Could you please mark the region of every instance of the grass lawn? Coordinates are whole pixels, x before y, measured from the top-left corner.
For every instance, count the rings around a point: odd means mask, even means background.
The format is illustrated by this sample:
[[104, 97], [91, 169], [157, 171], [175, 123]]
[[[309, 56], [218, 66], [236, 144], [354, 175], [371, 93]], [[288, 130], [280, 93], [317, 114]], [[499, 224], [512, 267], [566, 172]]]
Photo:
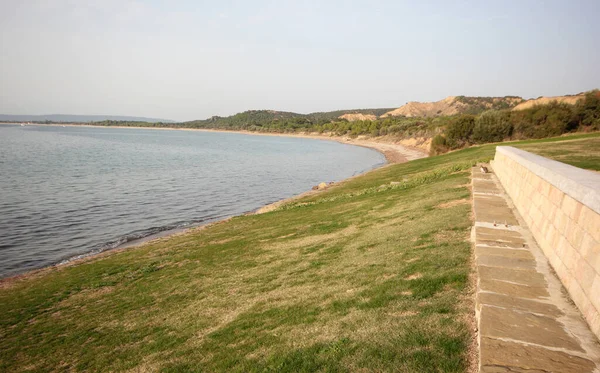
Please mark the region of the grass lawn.
[[[43, 271], [26, 279], [0, 284], [0, 371], [166, 371], [289, 372], [330, 371], [462, 372], [468, 369], [474, 309], [470, 284], [471, 268], [469, 177], [472, 162], [490, 160], [494, 153], [494, 145], [486, 145], [397, 165], [385, 167], [264, 214], [237, 217], [188, 234], [162, 239], [133, 249], [102, 256], [77, 265]], [[564, 161], [598, 170], [600, 165], [600, 134], [510, 144]]]

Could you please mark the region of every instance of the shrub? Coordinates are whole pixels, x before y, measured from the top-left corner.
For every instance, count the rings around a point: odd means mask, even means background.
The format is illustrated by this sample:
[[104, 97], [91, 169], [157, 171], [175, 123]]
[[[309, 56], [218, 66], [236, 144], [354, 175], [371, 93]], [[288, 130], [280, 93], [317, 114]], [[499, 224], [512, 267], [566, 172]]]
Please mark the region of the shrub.
[[585, 130], [600, 130], [600, 91], [595, 90], [586, 94], [583, 100], [578, 101], [575, 109], [577, 121], [583, 126]]
[[398, 125], [393, 125], [389, 127], [388, 132], [389, 133], [396, 133], [401, 131], [403, 129]]
[[501, 141], [509, 137], [512, 133], [513, 127], [509, 120], [510, 116], [508, 112], [498, 111], [488, 111], [481, 114], [475, 121], [472, 137], [474, 141], [478, 143], [497, 142]]
[[473, 131], [475, 124], [475, 117], [471, 115], [463, 115], [456, 117], [447, 125], [446, 130], [446, 140], [449, 147], [453, 149], [459, 148], [469, 144], [470, 142]]
[[539, 138], [557, 136], [576, 128], [578, 124], [574, 111], [574, 106], [562, 103], [553, 102], [547, 105], [533, 107], [525, 110], [513, 112], [510, 119], [513, 124], [514, 132], [517, 138]]
[[443, 136], [438, 134], [432, 138], [432, 140], [430, 148], [430, 155], [436, 155], [444, 153], [448, 151], [449, 150], [447, 144], [446, 138]]

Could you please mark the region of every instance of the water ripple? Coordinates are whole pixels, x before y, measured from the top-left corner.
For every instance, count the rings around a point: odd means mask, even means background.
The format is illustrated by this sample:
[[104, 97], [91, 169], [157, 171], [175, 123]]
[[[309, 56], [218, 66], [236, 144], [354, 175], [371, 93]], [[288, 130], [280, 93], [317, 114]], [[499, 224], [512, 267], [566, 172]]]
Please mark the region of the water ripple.
[[382, 154], [365, 148], [344, 146], [333, 142], [283, 137], [279, 138], [196, 132], [164, 131], [133, 129], [26, 126], [0, 126], [0, 255], [0, 277], [11, 275], [112, 248], [166, 231], [192, 226], [257, 209], [263, 204], [304, 192], [320, 181], [340, 180], [383, 163]]

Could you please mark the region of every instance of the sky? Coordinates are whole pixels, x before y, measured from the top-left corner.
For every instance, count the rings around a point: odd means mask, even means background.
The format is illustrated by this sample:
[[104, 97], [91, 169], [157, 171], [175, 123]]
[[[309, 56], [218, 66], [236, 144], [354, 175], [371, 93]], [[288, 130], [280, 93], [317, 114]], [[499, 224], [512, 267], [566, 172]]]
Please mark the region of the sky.
[[484, 96], [518, 95], [527, 98], [578, 93], [600, 87], [600, 0], [548, 1], [535, 0], [503, 1], [376, 1], [284, 1], [222, 1], [42, 0], [0, 0], [0, 114], [88, 114], [143, 116], [181, 121], [228, 115], [251, 109], [271, 109], [304, 113], [345, 109], [398, 107], [409, 101], [435, 101], [451, 95]]

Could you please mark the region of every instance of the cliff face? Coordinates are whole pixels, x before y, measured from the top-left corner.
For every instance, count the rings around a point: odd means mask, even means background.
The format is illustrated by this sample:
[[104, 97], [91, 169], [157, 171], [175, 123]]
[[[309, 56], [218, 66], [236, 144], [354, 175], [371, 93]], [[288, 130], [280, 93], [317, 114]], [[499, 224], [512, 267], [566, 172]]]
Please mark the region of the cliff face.
[[386, 113], [381, 117], [394, 116], [417, 117], [428, 117], [442, 115], [452, 115], [460, 113], [462, 109], [466, 106], [464, 103], [458, 101], [455, 96], [450, 96], [442, 100], [435, 102], [428, 102], [424, 103], [418, 102], [410, 102], [404, 105], [399, 108]]
[[579, 100], [584, 97], [584, 94], [550, 97], [542, 97], [535, 99], [526, 100], [520, 97], [515, 96], [497, 97], [481, 97], [449, 96], [442, 100], [434, 102], [410, 102], [398, 108], [385, 113], [380, 118], [391, 116], [420, 117], [429, 117], [451, 115], [464, 113], [473, 114], [478, 114], [486, 110], [495, 109], [501, 109], [524, 110], [537, 105], [546, 105], [555, 101], [573, 105]]
[[523, 110], [528, 109], [534, 106], [551, 104], [550, 103], [555, 101], [561, 103], [571, 104], [572, 105], [576, 104], [578, 100], [584, 98], [583, 93], [578, 95], [564, 96], [546, 97], [542, 97], [525, 101], [514, 107], [513, 110]]
[[386, 113], [381, 117], [394, 116], [417, 117], [428, 117], [449, 115], [453, 115], [463, 113], [477, 114], [486, 110], [495, 109], [507, 109], [512, 108], [524, 101], [522, 98], [514, 96], [498, 97], [478, 97], [456, 96], [449, 96], [442, 100], [434, 102], [410, 102], [399, 108]]
[[372, 114], [351, 113], [348, 113], [343, 115], [339, 116], [340, 119], [345, 119], [349, 121], [350, 122], [359, 120], [366, 121], [373, 121], [377, 119], [377, 116]]

